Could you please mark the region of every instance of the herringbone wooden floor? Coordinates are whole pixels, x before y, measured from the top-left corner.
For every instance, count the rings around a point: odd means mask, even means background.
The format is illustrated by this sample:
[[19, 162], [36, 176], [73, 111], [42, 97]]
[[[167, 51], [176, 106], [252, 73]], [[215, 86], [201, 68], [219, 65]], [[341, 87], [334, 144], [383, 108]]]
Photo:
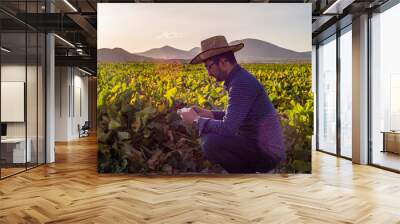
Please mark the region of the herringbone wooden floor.
[[313, 174], [284, 176], [276, 175], [254, 175], [182, 177], [141, 177], [125, 175], [98, 175], [96, 171], [96, 139], [92, 137], [80, 141], [57, 145], [56, 163], [40, 167], [7, 179], [0, 181], [0, 223], [370, 223], [375, 224], [400, 223], [400, 175], [368, 166], [353, 165], [351, 162], [318, 152], [313, 152]]

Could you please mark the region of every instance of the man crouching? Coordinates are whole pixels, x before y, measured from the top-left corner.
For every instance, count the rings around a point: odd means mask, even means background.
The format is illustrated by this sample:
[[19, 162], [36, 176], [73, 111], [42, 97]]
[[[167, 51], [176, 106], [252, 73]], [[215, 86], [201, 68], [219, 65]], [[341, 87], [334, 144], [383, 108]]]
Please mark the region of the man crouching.
[[214, 163], [220, 164], [224, 169], [230, 173], [243, 173], [268, 172], [275, 168], [286, 156], [284, 148], [282, 131], [277, 113], [266, 92], [260, 82], [252, 75], [237, 63], [234, 53], [244, 47], [243, 43], [230, 46], [224, 36], [215, 36], [202, 41], [201, 46], [202, 52], [189, 62], [192, 64], [204, 63], [209, 75], [215, 78], [217, 82], [224, 81], [224, 87], [228, 93], [228, 105], [225, 111], [212, 111], [197, 107], [193, 107], [181, 114], [183, 121], [190, 124], [194, 123], [198, 129], [201, 139], [201, 147], [207, 159]]

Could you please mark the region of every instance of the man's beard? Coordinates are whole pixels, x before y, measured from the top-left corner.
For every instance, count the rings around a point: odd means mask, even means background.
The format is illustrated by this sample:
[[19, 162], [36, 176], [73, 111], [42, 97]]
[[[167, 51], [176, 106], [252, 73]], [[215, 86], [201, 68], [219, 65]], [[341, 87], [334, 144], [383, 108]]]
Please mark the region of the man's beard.
[[224, 78], [222, 77], [225, 77], [222, 71], [219, 71], [218, 74], [214, 75], [214, 77], [218, 83], [219, 82], [224, 81]]

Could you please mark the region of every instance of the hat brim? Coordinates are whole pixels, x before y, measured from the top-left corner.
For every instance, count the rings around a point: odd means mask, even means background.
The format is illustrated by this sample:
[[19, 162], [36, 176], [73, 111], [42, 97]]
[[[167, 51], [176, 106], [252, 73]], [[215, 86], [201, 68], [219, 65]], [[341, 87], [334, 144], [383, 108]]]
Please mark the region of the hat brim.
[[217, 48], [209, 49], [205, 51], [200, 53], [193, 58], [190, 62], [190, 64], [197, 64], [201, 63], [205, 61], [211, 57], [221, 54], [231, 51], [234, 52], [238, 51], [244, 47], [244, 44], [242, 43], [238, 43], [240, 44], [232, 45], [230, 46]]

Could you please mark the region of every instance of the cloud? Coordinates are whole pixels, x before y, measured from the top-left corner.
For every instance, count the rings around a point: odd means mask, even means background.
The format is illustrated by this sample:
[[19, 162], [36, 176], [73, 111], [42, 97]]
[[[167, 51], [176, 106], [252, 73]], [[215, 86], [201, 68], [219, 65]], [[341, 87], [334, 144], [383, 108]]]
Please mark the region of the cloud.
[[161, 34], [157, 36], [157, 39], [174, 39], [181, 38], [183, 37], [183, 33], [175, 32], [165, 32], [161, 33]]

